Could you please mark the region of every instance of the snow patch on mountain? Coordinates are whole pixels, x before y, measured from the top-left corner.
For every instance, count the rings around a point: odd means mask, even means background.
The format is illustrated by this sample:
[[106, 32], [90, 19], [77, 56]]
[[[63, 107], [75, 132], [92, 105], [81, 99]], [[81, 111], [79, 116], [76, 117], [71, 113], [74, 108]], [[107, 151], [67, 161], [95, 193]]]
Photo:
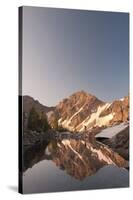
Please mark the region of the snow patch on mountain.
[[84, 132], [91, 129], [101, 127], [101, 128], [105, 128], [105, 126], [111, 126], [109, 125], [114, 124], [117, 122], [125, 122], [129, 120], [129, 101], [128, 97], [125, 97], [121, 99], [116, 100], [111, 103], [106, 103], [100, 100], [96, 97], [88, 94], [82, 91], [75, 93], [68, 98], [65, 99], [56, 106], [52, 116], [52, 112], [48, 112], [47, 115], [48, 119], [50, 123], [55, 123], [50, 121], [52, 121], [52, 117], [54, 118], [55, 116], [56, 123], [57, 125], [57, 121], [59, 126], [67, 129], [72, 132]]
[[96, 121], [96, 125], [99, 126], [108, 125], [111, 119], [113, 119], [113, 114], [111, 113], [103, 117], [99, 117]]
[[113, 119], [113, 114], [111, 113], [103, 117], [100, 117], [100, 115], [104, 110], [108, 109], [111, 104], [109, 103], [104, 104], [106, 105], [100, 106], [98, 107], [97, 112], [91, 114], [91, 116], [88, 116], [82, 123], [78, 125], [77, 130], [80, 126], [81, 128], [80, 127], [79, 131], [83, 131], [85, 126], [87, 127], [94, 122], [95, 126], [99, 126], [99, 127], [104, 125], [108, 125], [111, 119]]
[[124, 130], [128, 125], [129, 127], [129, 124], [124, 122], [125, 123], [118, 124], [120, 125], [115, 125], [111, 127], [109, 127], [103, 130], [94, 137], [98, 138], [111, 138], [117, 134], [121, 131]]
[[118, 100], [123, 101], [124, 101], [124, 98], [122, 98]]
[[69, 128], [69, 130], [73, 130], [72, 126], [71, 128], [69, 124], [71, 123], [71, 121], [73, 118], [75, 116], [83, 110], [84, 104], [78, 111], [73, 114], [70, 118], [63, 121], [62, 122], [62, 118], [61, 117], [58, 121], [58, 124], [61, 125], [66, 128]]
[[[91, 124], [94, 123], [94, 126], [98, 126], [100, 127], [105, 125], [109, 125], [109, 123], [113, 118], [113, 113], [111, 113], [105, 116], [101, 117], [100, 118], [100, 114], [111, 106], [111, 103], [107, 103], [103, 105], [98, 107], [97, 111], [86, 117], [86, 119], [77, 126], [76, 129], [81, 132], [85, 130], [84, 129], [85, 125], [88, 129], [89, 126], [91, 129]], [[63, 127], [67, 128], [71, 131], [75, 130], [74, 129], [70, 124], [72, 119], [73, 119], [74, 115], [75, 116], [83, 110], [84, 104], [79, 110], [72, 115], [69, 119], [65, 119], [63, 122], [61, 117], [58, 121], [58, 124], [63, 126]]]
[[46, 114], [49, 119], [54, 112], [52, 111], [50, 111], [46, 113]]

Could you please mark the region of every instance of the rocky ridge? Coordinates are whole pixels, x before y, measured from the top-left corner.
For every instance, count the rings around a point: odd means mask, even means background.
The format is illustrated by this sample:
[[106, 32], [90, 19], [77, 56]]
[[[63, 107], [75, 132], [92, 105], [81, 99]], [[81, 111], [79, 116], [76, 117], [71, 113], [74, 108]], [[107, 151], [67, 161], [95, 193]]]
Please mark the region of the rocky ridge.
[[123, 98], [123, 99], [113, 101], [112, 103], [103, 102], [96, 97], [83, 91], [79, 91], [67, 98], [62, 100], [55, 108], [55, 110], [47, 113], [48, 119], [50, 124], [52, 124], [53, 120], [55, 122], [56, 120], [58, 125], [68, 129], [70, 131], [76, 132], [74, 131], [81, 132], [90, 129], [94, 127], [105, 127], [118, 123], [125, 122], [129, 120], [129, 98], [128, 96]]
[[23, 109], [25, 122], [24, 125], [25, 129], [27, 125], [27, 121], [30, 110], [31, 110], [33, 106], [39, 114], [44, 114], [52, 128], [57, 129], [59, 126], [73, 132], [81, 132], [96, 127], [101, 127], [106, 128], [104, 127], [110, 126], [117, 123], [125, 122], [129, 120], [129, 96], [127, 96], [122, 99], [116, 100], [111, 103], [103, 102], [93, 95], [87, 93], [83, 91], [79, 91], [62, 100], [59, 104], [54, 107], [48, 107], [43, 105], [36, 100], [29, 96], [24, 96], [23, 99]]

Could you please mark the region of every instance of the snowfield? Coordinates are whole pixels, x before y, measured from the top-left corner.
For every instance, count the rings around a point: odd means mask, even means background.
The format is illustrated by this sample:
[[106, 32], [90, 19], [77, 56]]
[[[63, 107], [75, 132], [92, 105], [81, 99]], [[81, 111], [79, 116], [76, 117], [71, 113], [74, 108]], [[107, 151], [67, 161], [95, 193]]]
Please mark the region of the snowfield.
[[[80, 132], [84, 131], [84, 126], [88, 126], [87, 127], [92, 123], [95, 121], [95, 126], [99, 126], [108, 125], [111, 119], [113, 119], [113, 115], [112, 113], [107, 115], [103, 117], [100, 117], [100, 114], [105, 110], [109, 108], [111, 104], [109, 103], [104, 104], [106, 105], [100, 106], [99, 106], [96, 112], [91, 114], [91, 115], [86, 118], [82, 123], [77, 126], [77, 128]], [[78, 127], [81, 127], [79, 130]]]
[[[105, 103], [107, 104], [98, 107], [97, 111], [86, 117], [86, 119], [77, 126], [76, 129], [80, 132], [84, 131], [84, 127], [86, 126], [87, 127], [91, 126], [91, 125], [95, 120], [95, 126], [98, 126], [109, 125], [109, 122], [113, 119], [113, 115], [115, 114], [111, 113], [103, 117], [100, 117], [100, 115], [103, 111], [108, 109], [111, 105], [111, 103]], [[71, 120], [79, 113], [82, 112], [84, 105], [76, 112], [75, 114], [68, 119], [65, 119], [63, 122], [61, 117], [58, 121], [58, 124], [64, 126], [62, 127], [67, 128], [71, 131], [75, 130], [74, 129], [72, 125], [69, 124], [71, 124]]]
[[116, 135], [121, 131], [125, 129], [125, 128], [129, 126], [129, 124], [124, 122], [118, 125], [115, 125], [111, 127], [109, 127], [103, 130], [94, 137], [98, 138], [111, 138]]

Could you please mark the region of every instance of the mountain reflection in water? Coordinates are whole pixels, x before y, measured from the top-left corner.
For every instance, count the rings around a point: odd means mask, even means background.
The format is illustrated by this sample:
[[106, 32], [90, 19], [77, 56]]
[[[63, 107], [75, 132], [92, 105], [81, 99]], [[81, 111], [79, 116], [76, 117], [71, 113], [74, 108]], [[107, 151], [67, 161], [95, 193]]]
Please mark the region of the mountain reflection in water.
[[[29, 149], [24, 153], [23, 179], [24, 187], [24, 193], [41, 192], [64, 191], [69, 190], [92, 189], [100, 188], [117, 187], [128, 187], [128, 171], [123, 168], [127, 166], [127, 161], [107, 147], [101, 143], [95, 141], [87, 142], [82, 140], [66, 139], [61, 140], [53, 140], [50, 142], [45, 142], [40, 146]], [[119, 176], [115, 181], [113, 179]], [[100, 181], [102, 177], [102, 182]]]

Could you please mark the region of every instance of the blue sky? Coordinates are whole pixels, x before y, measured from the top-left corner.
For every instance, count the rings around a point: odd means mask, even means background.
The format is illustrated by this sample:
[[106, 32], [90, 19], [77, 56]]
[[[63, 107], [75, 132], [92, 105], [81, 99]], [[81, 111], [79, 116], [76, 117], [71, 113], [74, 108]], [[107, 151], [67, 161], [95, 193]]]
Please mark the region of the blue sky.
[[129, 26], [129, 17], [128, 13], [89, 11], [77, 10], [31, 7], [24, 7], [23, 12], [23, 91], [23, 95], [29, 95], [37, 99], [42, 103], [49, 106], [57, 104], [61, 99], [66, 97], [79, 90], [83, 90], [96, 96], [100, 99], [106, 101], [111, 101], [115, 99], [120, 98], [128, 94], [129, 88]]

